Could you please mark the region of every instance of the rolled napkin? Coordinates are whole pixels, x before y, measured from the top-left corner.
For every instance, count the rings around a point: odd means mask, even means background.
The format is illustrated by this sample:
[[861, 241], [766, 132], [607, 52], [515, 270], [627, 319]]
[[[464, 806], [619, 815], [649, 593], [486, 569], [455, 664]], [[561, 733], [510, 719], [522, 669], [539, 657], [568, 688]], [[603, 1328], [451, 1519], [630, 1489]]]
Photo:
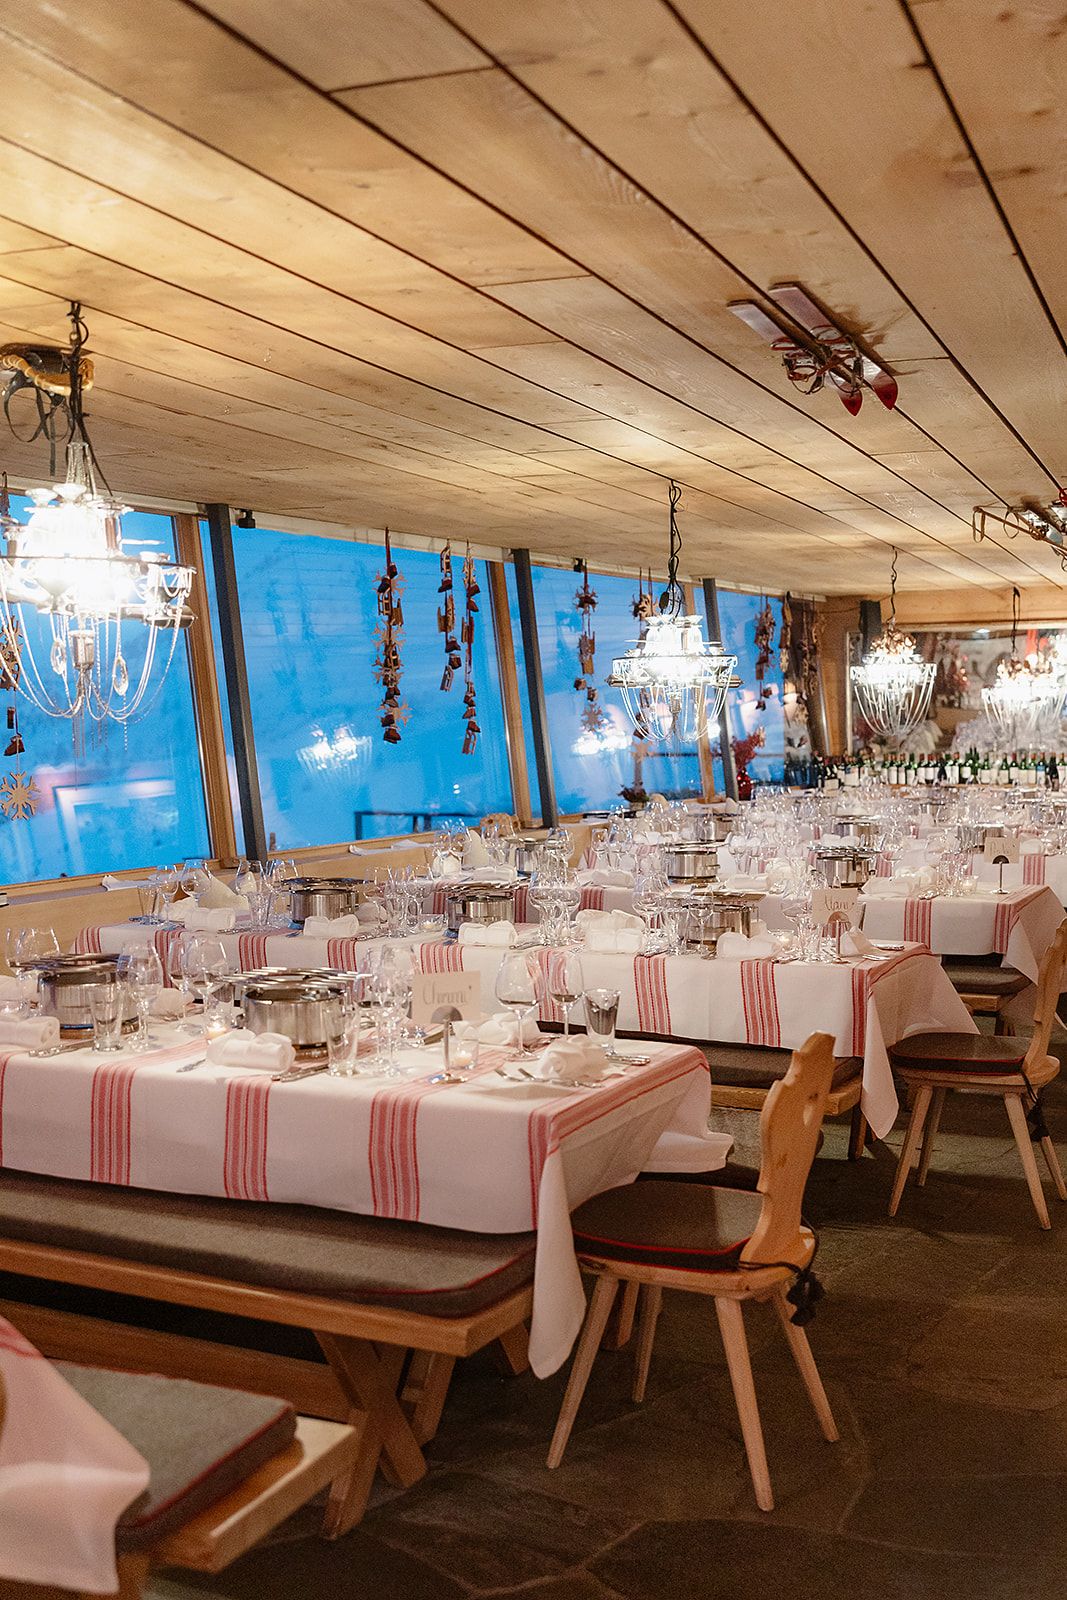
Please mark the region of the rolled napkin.
[[213, 909], [199, 907], [190, 900], [184, 900], [171, 908], [171, 920], [183, 924], [189, 932], [221, 932], [233, 930], [238, 909], [234, 906]]
[[197, 893], [199, 907], [203, 910], [215, 910], [229, 908], [236, 912], [248, 910], [248, 902], [244, 895], [231, 888], [209, 872], [203, 875], [206, 880]]
[[490, 857], [484, 842], [479, 834], [473, 830], [467, 829], [465, 836], [463, 859], [465, 867], [472, 869], [482, 868], [491, 865]]
[[556, 1041], [536, 1058], [536, 1064], [528, 1069], [541, 1079], [565, 1082], [603, 1078], [609, 1070], [610, 1062], [604, 1048], [591, 1042], [587, 1036], [573, 1035]]
[[206, 1050], [206, 1059], [209, 1064], [257, 1069], [264, 1071], [285, 1071], [291, 1068], [295, 1060], [295, 1047], [290, 1039], [278, 1033], [270, 1032], [256, 1034], [244, 1029], [238, 1029], [210, 1041]]
[[60, 1041], [60, 1028], [58, 1019], [51, 1016], [33, 1016], [24, 1018], [0, 1014], [0, 1046], [14, 1046], [33, 1050], [56, 1048]]
[[518, 936], [516, 926], [510, 919], [488, 923], [465, 923], [460, 926], [458, 936], [459, 942], [476, 946], [509, 947], [515, 944]]
[[[307, 918], [303, 925], [303, 933], [311, 937], [332, 938], [357, 937], [366, 932], [371, 923], [370, 916], [365, 918], [358, 912], [331, 918], [316, 916]], [[375, 907], [374, 926], [379, 921], [378, 908]]]
[[163, 988], [153, 1000], [150, 1007], [151, 1015], [162, 1020], [173, 1020], [184, 1016], [190, 1002], [180, 990], [172, 988]]
[[719, 936], [716, 946], [716, 957], [726, 960], [750, 960], [770, 957], [776, 952], [773, 940], [769, 936], [749, 937], [733, 932], [724, 932]]
[[464, 875], [470, 882], [488, 882], [513, 883], [518, 881], [518, 872], [511, 864], [490, 864], [475, 867]]
[[637, 954], [641, 952], [645, 936], [643, 928], [599, 928], [595, 926], [585, 932], [585, 948], [592, 953], [616, 953]]
[[641, 930], [644, 926], [642, 919], [637, 914], [618, 910], [598, 910], [589, 909], [578, 912], [575, 921], [578, 932], [588, 935], [591, 930], [608, 931], [621, 931], [627, 929]]
[[[516, 1014], [508, 1012], [499, 1012], [480, 1022], [460, 1022], [453, 1025], [454, 1038], [465, 1040], [475, 1039], [487, 1045], [514, 1046], [519, 1043], [519, 1032]], [[525, 1016], [522, 1020], [521, 1040], [522, 1044], [532, 1044], [543, 1036], [533, 1016]]]
[[632, 887], [634, 882], [634, 873], [617, 868], [595, 867], [577, 874], [579, 883], [584, 886], [619, 887]]

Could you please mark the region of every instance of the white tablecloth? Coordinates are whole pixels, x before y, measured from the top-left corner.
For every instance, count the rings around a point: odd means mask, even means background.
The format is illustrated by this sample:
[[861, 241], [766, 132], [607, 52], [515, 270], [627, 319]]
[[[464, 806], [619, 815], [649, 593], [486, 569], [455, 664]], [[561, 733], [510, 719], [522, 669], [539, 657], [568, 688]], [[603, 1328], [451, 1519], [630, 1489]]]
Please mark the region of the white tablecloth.
[[[836, 1055], [863, 1058], [863, 1109], [878, 1138], [892, 1127], [898, 1107], [886, 1046], [906, 1034], [928, 1030], [973, 1031], [976, 1027], [937, 960], [917, 947], [903, 957], [841, 965], [795, 962], [704, 960], [695, 955], [646, 957], [582, 952], [584, 984], [620, 989], [619, 1029], [703, 1042], [713, 1040], [794, 1049], [817, 1029], [834, 1034]], [[330, 965], [356, 972], [366, 965], [374, 940], [322, 940], [300, 935], [222, 935], [243, 971], [266, 965]], [[419, 945], [422, 969], [480, 971], [484, 1008], [493, 1010], [493, 986], [502, 953], [500, 948], [433, 940]], [[117, 952], [136, 930], [129, 924], [83, 930], [76, 948]], [[543, 988], [540, 1006], [541, 1021], [562, 1020]], [[535, 946], [541, 964], [553, 959], [551, 951]], [[157, 945], [174, 936], [164, 931], [155, 935]]]
[[118, 1518], [149, 1484], [148, 1463], [116, 1429], [94, 1410], [9, 1322], [0, 1317], [0, 1372], [6, 1397], [6, 1416], [0, 1435], [0, 1581], [60, 1587], [75, 1592], [111, 1594], [116, 1590], [115, 1533]]
[[493, 1070], [508, 1052], [483, 1050], [478, 1072], [462, 1086], [426, 1082], [441, 1065], [440, 1049], [409, 1052], [405, 1063], [420, 1068], [415, 1079], [317, 1077], [275, 1085], [267, 1074], [206, 1064], [182, 1074], [176, 1068], [203, 1053], [202, 1042], [186, 1038], [142, 1056], [125, 1051], [105, 1059], [86, 1048], [42, 1060], [23, 1053], [0, 1053], [0, 1160], [12, 1169], [175, 1192], [297, 1203], [484, 1232], [538, 1231], [530, 1359], [536, 1373], [547, 1376], [565, 1360], [584, 1316], [585, 1300], [573, 1246], [569, 1212], [595, 1193], [630, 1181], [644, 1168], [708, 1170], [723, 1165], [731, 1140], [708, 1131], [710, 1093], [706, 1061], [697, 1049], [672, 1044], [652, 1049], [652, 1062], [590, 1089], [507, 1082]]
[[1064, 908], [1050, 887], [1018, 888], [1002, 896], [991, 894], [926, 898], [879, 894], [862, 895], [864, 931], [872, 938], [888, 940], [907, 939], [927, 944], [935, 953], [963, 956], [1001, 954], [1006, 965], [1016, 968], [1035, 983], [1041, 959], [1064, 918]]

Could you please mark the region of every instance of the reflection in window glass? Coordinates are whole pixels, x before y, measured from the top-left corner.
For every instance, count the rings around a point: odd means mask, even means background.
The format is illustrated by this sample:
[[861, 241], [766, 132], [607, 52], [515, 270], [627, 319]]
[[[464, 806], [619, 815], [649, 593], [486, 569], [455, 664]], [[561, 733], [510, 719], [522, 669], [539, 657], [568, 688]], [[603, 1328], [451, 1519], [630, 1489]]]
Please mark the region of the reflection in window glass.
[[199, 523], [201, 544], [204, 555], [204, 579], [207, 593], [219, 698], [222, 714], [223, 732], [226, 754], [228, 785], [238, 849], [242, 849], [243, 831], [242, 812], [233, 751], [233, 735], [223, 660], [218, 601], [211, 547], [210, 525], [205, 518]]
[[[449, 693], [439, 690], [445, 653], [437, 625], [439, 560], [433, 553], [393, 548], [405, 583], [402, 694], [411, 714], [398, 745], [384, 744], [379, 723], [380, 685], [375, 682], [376, 578], [383, 566], [383, 548], [336, 539], [234, 528], [233, 534], [265, 826], [284, 849], [431, 829], [451, 817], [476, 822], [487, 812], [512, 809], [502, 703], [492, 630], [486, 563], [478, 562], [479, 593], [474, 662], [480, 737], [475, 753], [463, 756], [463, 679], [459, 672]], [[460, 558], [454, 559], [457, 628], [464, 610]]]
[[774, 616], [774, 633], [771, 648], [771, 662], [766, 671], [764, 683], [768, 703], [761, 709], [758, 705], [756, 622], [764, 601], [761, 596], [741, 593], [719, 588], [718, 601], [724, 648], [739, 659], [736, 671], [742, 686], [731, 693], [728, 704], [731, 730], [733, 738], [746, 738], [759, 728], [763, 729], [765, 741], [751, 763], [749, 771], [753, 779], [768, 782], [782, 782], [786, 749], [786, 729], [783, 705], [783, 684], [778, 652], [782, 617], [782, 603], [779, 597], [768, 597]]
[[[19, 717], [25, 748], [21, 769], [33, 775], [40, 797], [36, 815], [21, 821], [0, 816], [0, 877], [8, 883], [143, 867], [208, 852], [208, 837], [186, 641], [181, 638], [157, 699], [147, 695], [141, 716], [124, 727], [109, 722], [101, 729], [87, 721], [84, 754], [75, 757], [71, 722], [42, 713], [23, 695], [18, 696]], [[173, 531], [169, 516], [132, 512], [122, 519], [126, 541], [174, 556]], [[123, 630], [131, 681], [135, 683], [143, 662], [143, 645], [134, 626]], [[30, 507], [27, 499], [12, 496], [12, 511], [22, 519]], [[4, 774], [14, 769], [14, 757], [0, 762]], [[162, 643], [153, 669], [157, 679], [162, 663]], [[36, 656], [47, 672], [47, 648]]]
[[519, 613], [514, 567], [509, 561], [505, 566], [505, 574], [511, 625], [513, 650], [516, 667], [532, 818], [536, 822], [541, 818], [541, 803], [528, 690], [525, 655]]
[[579, 673], [578, 646], [581, 620], [574, 597], [582, 579], [572, 571], [536, 566], [533, 573], [535, 601], [558, 809], [564, 814], [625, 804], [624, 789], [664, 794], [668, 799], [701, 794], [699, 759], [695, 748], [673, 755], [657, 744], [635, 742], [620, 692], [605, 685], [613, 657], [623, 654], [635, 642], [639, 629], [632, 610], [637, 588], [636, 579], [590, 574], [590, 582], [599, 597], [594, 617], [596, 640], [596, 679], [606, 723], [596, 734], [583, 727], [584, 691], [575, 691], [574, 682]]

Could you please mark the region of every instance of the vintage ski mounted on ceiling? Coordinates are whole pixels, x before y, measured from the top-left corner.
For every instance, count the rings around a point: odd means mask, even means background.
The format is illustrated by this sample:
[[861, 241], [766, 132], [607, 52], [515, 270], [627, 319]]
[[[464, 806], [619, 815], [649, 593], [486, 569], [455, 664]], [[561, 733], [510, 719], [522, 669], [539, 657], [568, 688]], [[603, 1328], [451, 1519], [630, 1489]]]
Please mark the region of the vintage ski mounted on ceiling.
[[972, 533], [976, 543], [986, 538], [986, 524], [990, 521], [1002, 527], [1009, 538], [1014, 538], [1023, 531], [1036, 541], [1046, 543], [1054, 548], [1061, 561], [1061, 568], [1067, 572], [1067, 487], [1061, 487], [1054, 502], [1042, 502], [1035, 498], [1001, 508], [974, 507], [972, 511]]
[[815, 302], [801, 285], [788, 282], [765, 291], [782, 315], [770, 312], [755, 301], [730, 301], [728, 309], [766, 340], [781, 358], [789, 380], [808, 394], [818, 393], [828, 382], [833, 386], [846, 409], [854, 416], [861, 410], [864, 388], [871, 390], [888, 410], [895, 406], [898, 394], [897, 381], [860, 340], [841, 326], [834, 317]]

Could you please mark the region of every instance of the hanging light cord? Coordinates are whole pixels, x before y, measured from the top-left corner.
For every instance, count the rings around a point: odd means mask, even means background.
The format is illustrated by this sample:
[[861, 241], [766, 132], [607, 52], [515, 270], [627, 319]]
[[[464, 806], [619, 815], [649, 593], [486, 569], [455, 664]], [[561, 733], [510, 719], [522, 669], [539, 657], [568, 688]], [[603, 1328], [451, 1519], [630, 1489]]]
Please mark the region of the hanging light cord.
[[83, 404], [82, 381], [82, 353], [88, 338], [88, 328], [82, 316], [82, 303], [72, 301], [68, 315], [71, 325], [71, 347], [69, 359], [70, 379], [70, 439], [85, 443], [92, 466], [102, 482], [109, 496], [113, 497], [113, 492], [98, 459], [87, 429]]
[[1013, 661], [1017, 661], [1017, 634], [1020, 617], [1020, 607], [1021, 597], [1019, 588], [1013, 586], [1012, 593], [1012, 619], [1011, 642], [1011, 657]]
[[678, 577], [678, 568], [681, 550], [681, 537], [678, 529], [676, 512], [681, 498], [681, 491], [675, 480], [669, 482], [669, 551], [667, 573], [667, 585], [659, 601], [659, 611], [675, 616], [682, 614], [685, 608], [683, 591]]
[[891, 581], [890, 608], [889, 631], [895, 633], [896, 629], [896, 616], [895, 603], [897, 576], [898, 549], [892, 546]]

